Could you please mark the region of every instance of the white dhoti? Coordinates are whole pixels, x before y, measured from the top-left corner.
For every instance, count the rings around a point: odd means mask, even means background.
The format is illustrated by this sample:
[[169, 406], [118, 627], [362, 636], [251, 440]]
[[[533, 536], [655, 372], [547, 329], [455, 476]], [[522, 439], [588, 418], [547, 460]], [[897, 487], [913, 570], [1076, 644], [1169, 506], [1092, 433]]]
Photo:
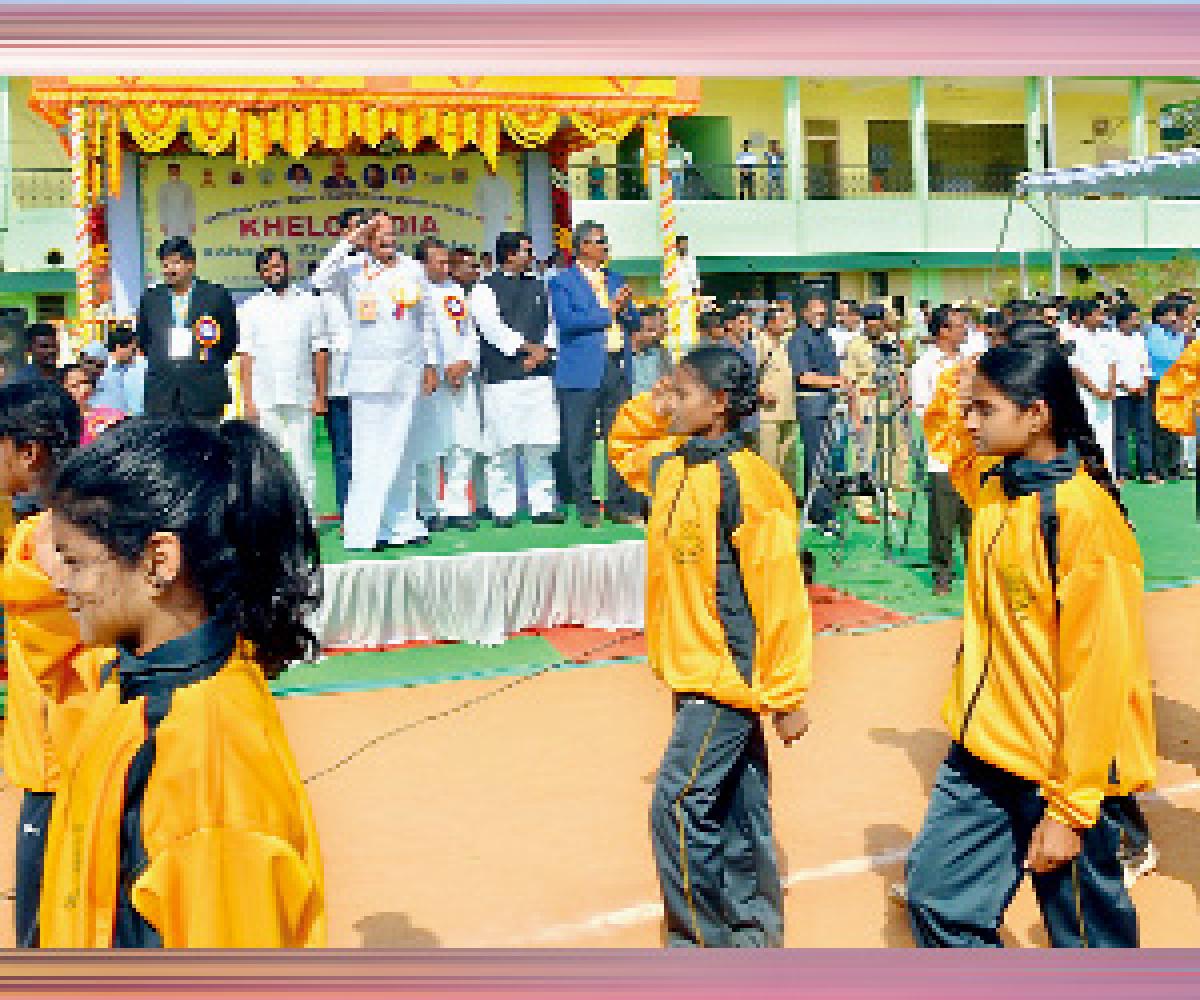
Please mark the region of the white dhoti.
[[403, 389], [388, 393], [351, 393], [352, 469], [345, 514], [345, 549], [350, 550], [372, 549], [378, 542], [401, 544], [426, 535], [426, 529], [415, 514], [414, 463], [408, 446], [414, 410], [419, 392], [420, 369], [415, 369]]
[[437, 516], [441, 460], [448, 450], [449, 435], [446, 419], [446, 405], [440, 388], [431, 395], [419, 395], [415, 404], [409, 442], [409, 448], [415, 472], [415, 499], [417, 515], [424, 520]]
[[259, 423], [262, 430], [271, 437], [288, 456], [310, 512], [314, 513], [316, 474], [313, 452], [313, 417], [311, 408], [302, 404], [265, 406], [259, 410]]
[[446, 445], [442, 464], [443, 474], [442, 496], [438, 508], [442, 517], [463, 518], [471, 513], [469, 491], [474, 459], [481, 446], [481, 419], [477, 381], [472, 376], [457, 390], [445, 385], [438, 390], [442, 403], [442, 416], [446, 430]]
[[551, 378], [546, 376], [485, 385], [483, 389], [483, 424], [482, 449], [488, 456], [486, 475], [488, 504], [495, 517], [513, 517], [517, 507], [517, 460], [520, 455], [524, 462], [530, 513], [535, 516], [552, 512], [555, 504], [554, 481], [551, 457], [559, 446], [559, 426], [558, 407]]
[[1112, 401], [1098, 399], [1089, 391], [1081, 392], [1090, 425], [1104, 453], [1104, 461], [1111, 474], [1115, 477], [1113, 406]]

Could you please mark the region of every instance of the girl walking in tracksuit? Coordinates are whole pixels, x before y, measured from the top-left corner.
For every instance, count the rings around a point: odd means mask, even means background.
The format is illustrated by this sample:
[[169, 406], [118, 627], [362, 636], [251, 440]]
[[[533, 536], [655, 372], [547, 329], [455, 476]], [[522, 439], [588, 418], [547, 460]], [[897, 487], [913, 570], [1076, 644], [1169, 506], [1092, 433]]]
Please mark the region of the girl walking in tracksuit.
[[924, 419], [930, 452], [949, 464], [954, 484], [973, 511], [963, 640], [942, 714], [954, 742], [937, 775], [924, 823], [907, 860], [907, 899], [913, 934], [921, 946], [999, 946], [998, 927], [1026, 871], [1030, 871], [1051, 943], [1057, 947], [1137, 946], [1139, 927], [1119, 862], [1121, 797], [1151, 787], [1155, 774], [1154, 726], [1142, 620], [1143, 570], [1140, 552], [1121, 507], [1064, 354], [1053, 346], [1014, 343], [987, 351], [958, 382], [942, 381]]
[[267, 682], [314, 647], [305, 621], [317, 602], [319, 562], [315, 534], [299, 487], [279, 449], [255, 427], [235, 420], [215, 429], [184, 422], [136, 420], [116, 426], [62, 464], [49, 491], [50, 518], [30, 541], [36, 557], [60, 590], [86, 647], [112, 650], [97, 675], [86, 679], [77, 660], [37, 661], [38, 683], [56, 703], [81, 686], [95, 690], [64, 751], [46, 851], [41, 906], [41, 944], [50, 947], [298, 947], [325, 944], [323, 872], [313, 816]]
[[647, 537], [646, 632], [650, 665], [674, 693], [674, 729], [657, 774], [650, 815], [651, 834], [666, 913], [666, 938], [671, 946], [780, 946], [782, 942], [782, 892], [775, 854], [768, 797], [767, 754], [761, 715], [771, 714], [779, 736], [788, 744], [808, 728], [802, 704], [810, 681], [811, 621], [797, 549], [797, 517], [794, 496], [778, 474], [744, 446], [739, 423], [757, 409], [757, 386], [752, 368], [732, 349], [715, 346], [695, 350], [650, 392], [634, 398], [619, 412], [609, 440], [613, 462], [630, 486], [652, 498]]

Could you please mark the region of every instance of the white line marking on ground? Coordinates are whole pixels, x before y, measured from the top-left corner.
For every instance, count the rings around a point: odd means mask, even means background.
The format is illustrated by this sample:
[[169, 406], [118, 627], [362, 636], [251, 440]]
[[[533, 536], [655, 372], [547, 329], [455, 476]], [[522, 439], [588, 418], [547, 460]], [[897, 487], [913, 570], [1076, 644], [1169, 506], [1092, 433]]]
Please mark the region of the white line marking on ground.
[[[530, 939], [516, 943], [525, 946], [549, 945], [642, 925], [663, 919], [663, 908], [660, 902], [644, 902], [622, 908], [596, 914], [582, 921], [551, 926], [535, 933]], [[908, 846], [881, 852], [876, 854], [841, 860], [789, 873], [782, 882], [785, 890], [801, 883], [837, 877], [863, 874], [902, 863], [908, 852]], [[1200, 780], [1140, 794], [1140, 798], [1152, 801], [1170, 801], [1200, 791]]]

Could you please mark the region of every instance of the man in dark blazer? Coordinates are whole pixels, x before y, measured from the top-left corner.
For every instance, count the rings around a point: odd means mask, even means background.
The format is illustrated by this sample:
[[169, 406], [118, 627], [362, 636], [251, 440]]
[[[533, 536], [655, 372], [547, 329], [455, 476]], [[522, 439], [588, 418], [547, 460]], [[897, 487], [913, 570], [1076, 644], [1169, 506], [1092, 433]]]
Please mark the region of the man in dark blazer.
[[136, 336], [148, 363], [145, 379], [145, 414], [152, 417], [181, 416], [218, 424], [231, 397], [226, 365], [237, 349], [238, 333], [235, 307], [229, 292], [222, 286], [195, 278], [196, 253], [188, 239], [178, 237], [165, 240], [157, 250], [165, 281], [144, 291], [138, 308]]
[[[639, 328], [640, 317], [632, 302], [632, 295], [622, 276], [606, 268], [609, 252], [603, 226], [586, 220], [574, 229], [575, 265], [555, 274], [549, 283], [554, 322], [558, 337], [555, 383], [559, 398], [565, 501], [574, 503], [584, 526], [596, 527], [601, 519], [592, 494], [592, 463], [598, 422], [606, 438], [619, 406], [629, 398], [632, 366], [632, 332]], [[607, 515], [616, 522], [632, 522], [639, 518], [637, 497], [608, 463]]]

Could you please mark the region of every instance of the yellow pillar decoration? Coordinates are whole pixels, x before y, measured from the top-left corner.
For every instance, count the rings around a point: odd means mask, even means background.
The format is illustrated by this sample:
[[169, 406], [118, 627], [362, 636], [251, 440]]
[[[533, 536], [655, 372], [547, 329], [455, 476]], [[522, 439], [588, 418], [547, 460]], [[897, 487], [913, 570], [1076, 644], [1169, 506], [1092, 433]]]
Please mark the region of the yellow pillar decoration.
[[115, 105], [109, 107], [109, 127], [107, 135], [106, 160], [108, 179], [108, 193], [113, 200], [120, 199], [122, 190], [121, 126], [122, 116], [120, 107]]
[[77, 313], [80, 331], [86, 331], [90, 326], [93, 314], [92, 305], [92, 281], [88, 208], [89, 204], [87, 158], [87, 112], [85, 106], [77, 105], [71, 108], [70, 117], [69, 146], [72, 181], [72, 205], [75, 227]]
[[89, 137], [90, 145], [88, 153], [91, 178], [89, 182], [93, 202], [98, 202], [104, 190], [103, 177], [104, 129], [106, 113], [104, 106], [97, 105], [92, 112], [92, 120]]

